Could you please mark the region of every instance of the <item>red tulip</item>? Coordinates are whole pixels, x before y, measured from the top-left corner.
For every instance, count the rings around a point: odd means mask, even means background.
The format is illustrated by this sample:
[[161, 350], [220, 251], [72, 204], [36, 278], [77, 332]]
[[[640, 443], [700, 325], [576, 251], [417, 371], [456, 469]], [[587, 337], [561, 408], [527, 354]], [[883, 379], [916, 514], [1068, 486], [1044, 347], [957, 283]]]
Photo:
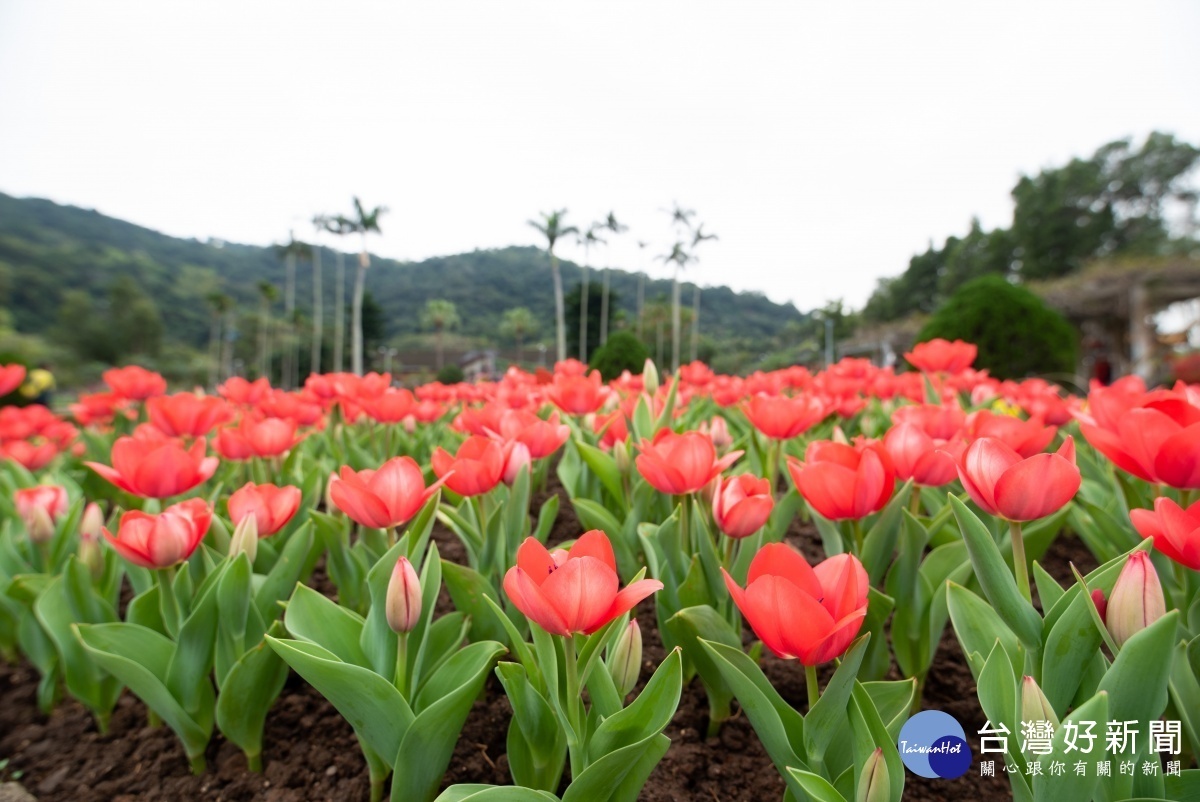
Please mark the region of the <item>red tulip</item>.
[[718, 477], [712, 503], [714, 519], [722, 531], [730, 537], [741, 538], [757, 532], [767, 521], [774, 506], [774, 500], [768, 480], [751, 474], [742, 474], [723, 481]]
[[1088, 442], [1121, 469], [1146, 481], [1165, 484], [1182, 489], [1200, 489], [1200, 406], [1194, 405], [1186, 392], [1169, 391], [1139, 392], [1136, 384], [1094, 390], [1089, 394], [1087, 411], [1077, 414], [1082, 434]]
[[256, 520], [258, 537], [267, 537], [279, 531], [297, 512], [302, 496], [300, 489], [292, 486], [277, 487], [274, 483], [257, 485], [249, 481], [243, 487], [231, 494], [228, 500], [228, 509], [231, 520], [236, 527], [246, 516], [253, 516]]
[[553, 384], [548, 386], [545, 391], [546, 397], [563, 411], [569, 414], [581, 415], [596, 412], [602, 406], [608, 395], [607, 390], [603, 385], [599, 371], [592, 371], [588, 376], [576, 375], [557, 375]]
[[1074, 440], [1068, 436], [1056, 453], [1040, 453], [1024, 459], [1014, 450], [1000, 441], [990, 438], [981, 438], [970, 444], [957, 463], [959, 478], [970, 497], [985, 512], [1013, 521], [1029, 521], [1052, 514], [1071, 501], [1081, 484], [1081, 474], [1075, 462]]
[[218, 424], [229, 420], [230, 414], [226, 402], [218, 397], [183, 392], [168, 396], [153, 397], [147, 401], [147, 410], [150, 423], [168, 436], [177, 437], [203, 437]]
[[224, 459], [242, 461], [257, 457], [265, 458], [282, 456], [298, 443], [302, 438], [296, 435], [296, 425], [295, 421], [272, 418], [257, 421], [244, 416], [239, 425], [221, 428], [214, 441], [214, 448]]
[[102, 374], [104, 381], [117, 395], [130, 400], [145, 400], [151, 397], [165, 394], [167, 387], [165, 379], [159, 374], [136, 365], [131, 365], [121, 368], [109, 369]]
[[[75, 402], [69, 405], [70, 413], [80, 425], [87, 426], [108, 424], [113, 421], [117, 413], [127, 406], [128, 401], [115, 393], [111, 392], [100, 392], [88, 394], [81, 394]], [[132, 417], [134, 413], [130, 411], [126, 413]]]
[[328, 490], [329, 497], [335, 505], [354, 521], [369, 528], [386, 529], [402, 525], [418, 513], [427, 501], [445, 483], [445, 477], [426, 488], [423, 472], [410, 456], [391, 458], [377, 470], [366, 469], [356, 472], [346, 465], [331, 478]]
[[826, 405], [815, 396], [808, 394], [792, 397], [781, 395], [756, 394], [741, 407], [748, 420], [763, 434], [774, 439], [789, 439], [797, 436], [822, 420], [829, 413]]
[[404, 389], [388, 389], [377, 396], [360, 398], [360, 403], [363, 409], [370, 418], [378, 423], [393, 424], [398, 423], [414, 413], [416, 405], [416, 400], [411, 391]]
[[398, 634], [405, 634], [413, 630], [419, 621], [422, 609], [422, 591], [418, 575], [407, 557], [401, 556], [395, 565], [388, 586], [385, 598], [385, 616], [390, 628]]
[[104, 478], [121, 489], [134, 495], [151, 498], [164, 498], [187, 492], [210, 478], [218, 466], [218, 458], [205, 456], [205, 442], [199, 439], [186, 448], [180, 440], [167, 437], [151, 427], [142, 426], [131, 436], [117, 438], [111, 453], [112, 467], [93, 462], [84, 463]]
[[710, 421], [701, 422], [698, 428], [699, 432], [709, 437], [718, 453], [724, 451], [732, 446], [733, 440], [728, 428], [725, 418], [716, 414]]
[[503, 586], [510, 600], [525, 616], [551, 634], [568, 636], [575, 632], [592, 633], [636, 606], [639, 602], [664, 586], [658, 580], [642, 579], [620, 590], [613, 549], [607, 536], [598, 529], [583, 534], [568, 551], [561, 549], [549, 551], [536, 538], [528, 537], [518, 549], [517, 562], [504, 576]]
[[909, 352], [904, 355], [908, 362], [919, 370], [931, 373], [959, 373], [971, 366], [977, 355], [977, 347], [961, 340], [949, 341], [938, 338], [917, 345]]
[[911, 478], [919, 485], [932, 487], [944, 485], [957, 477], [956, 459], [966, 447], [962, 440], [946, 441], [935, 440], [914, 423], [901, 423], [888, 430], [882, 442], [895, 467], [897, 478], [904, 482]]
[[269, 381], [264, 377], [257, 379], [253, 382], [241, 377], [231, 377], [218, 387], [218, 393], [227, 400], [233, 403], [245, 406], [254, 406], [267, 396], [271, 389]]
[[122, 514], [116, 538], [107, 529], [103, 529], [104, 536], [119, 554], [133, 564], [150, 569], [167, 568], [187, 560], [196, 549], [208, 530], [211, 520], [211, 511], [202, 499], [190, 499], [166, 508], [162, 513], [154, 515], [135, 510]]
[[570, 437], [570, 428], [564, 424], [560, 424], [558, 412], [552, 413], [549, 419], [544, 420], [533, 413], [525, 410], [508, 410], [501, 415], [498, 422], [499, 428], [493, 431], [505, 442], [520, 442], [528, 448], [528, 454], [531, 459], [540, 459], [550, 456]]
[[742, 455], [743, 451], [734, 451], [718, 459], [711, 438], [698, 432], [675, 433], [668, 429], [662, 429], [656, 434], [652, 441], [642, 441], [638, 447], [641, 453], [636, 459], [637, 468], [643, 477], [656, 489], [666, 494], [679, 495], [696, 492], [705, 486], [731, 465]]
[[315, 426], [321, 421], [325, 411], [316, 397], [305, 392], [289, 392], [281, 390], [272, 390], [258, 402], [256, 409], [265, 418], [278, 418], [294, 422], [298, 426]]
[[797, 552], [786, 544], [776, 543], [763, 546], [751, 562], [744, 591], [723, 568], [726, 587], [758, 638], [779, 657], [798, 660], [806, 666], [815, 666], [842, 655], [858, 633], [866, 616], [869, 581], [864, 568], [855, 556], [844, 554], [827, 559], [814, 568]]
[[55, 524], [68, 511], [68, 499], [66, 489], [60, 486], [46, 485], [38, 485], [31, 488], [17, 489], [14, 493], [14, 502], [18, 516], [22, 519], [27, 533], [32, 542], [48, 542], [55, 534]]
[[916, 425], [930, 437], [936, 440], [949, 441], [961, 435], [968, 417], [957, 403], [943, 405], [933, 404], [915, 404], [898, 407], [892, 414], [893, 424], [910, 423]]
[[446, 486], [459, 495], [467, 497], [479, 495], [489, 492], [501, 481], [511, 448], [486, 437], [472, 436], [466, 439], [453, 457], [439, 446], [432, 455], [432, 465], [436, 474], [446, 482]]
[[970, 415], [967, 420], [966, 433], [968, 441], [986, 437], [998, 440], [1024, 457], [1030, 457], [1043, 451], [1053, 439], [1057, 430], [1054, 426], [1044, 426], [1042, 421], [1036, 417], [1026, 420], [1008, 415], [999, 415], [987, 410], [980, 410]]
[[489, 431], [494, 432], [499, 431], [501, 418], [506, 411], [506, 408], [497, 403], [488, 403], [478, 407], [464, 407], [451, 424], [452, 429], [470, 434], [486, 437]]
[[521, 470], [530, 467], [532, 459], [528, 446], [519, 441], [509, 442], [509, 453], [501, 480], [508, 486], [512, 487], [519, 475]]
[[829, 520], [861, 519], [883, 508], [894, 493], [895, 471], [887, 451], [879, 444], [870, 444], [856, 447], [830, 441], [817, 441], [810, 444], [806, 452], [806, 463], [789, 457], [788, 468], [799, 491], [816, 511]]
[[0, 396], [4, 396], [14, 391], [21, 386], [25, 379], [27, 370], [24, 365], [18, 364], [13, 364], [9, 365], [0, 365]]
[[50, 463], [58, 453], [58, 448], [52, 442], [43, 442], [35, 444], [25, 440], [16, 440], [3, 443], [0, 447], [0, 456], [18, 463], [31, 472], [40, 470]]
[[1154, 510], [1135, 509], [1130, 512], [1131, 521], [1142, 538], [1152, 538], [1156, 549], [1174, 561], [1195, 571], [1200, 571], [1200, 500], [1184, 509], [1167, 497], [1155, 498]]
[[615, 443], [627, 441], [629, 434], [625, 413], [619, 409], [607, 415], [601, 414], [596, 415], [593, 422], [593, 432], [602, 433], [599, 444], [602, 448], [611, 449]]

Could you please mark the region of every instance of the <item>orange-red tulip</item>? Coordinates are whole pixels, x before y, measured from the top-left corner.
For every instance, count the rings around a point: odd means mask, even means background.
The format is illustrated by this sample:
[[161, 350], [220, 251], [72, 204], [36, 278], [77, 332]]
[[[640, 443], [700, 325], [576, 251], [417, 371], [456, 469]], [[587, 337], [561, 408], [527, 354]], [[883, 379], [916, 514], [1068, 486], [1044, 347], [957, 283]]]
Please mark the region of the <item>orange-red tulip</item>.
[[1167, 497], [1155, 498], [1154, 510], [1136, 509], [1130, 512], [1131, 521], [1142, 538], [1152, 538], [1156, 549], [1174, 561], [1195, 571], [1200, 571], [1200, 501], [1194, 503], [1185, 509]]
[[111, 451], [112, 467], [90, 461], [85, 463], [105, 479], [121, 489], [134, 495], [150, 498], [164, 498], [187, 492], [210, 478], [218, 466], [218, 458], [205, 456], [206, 445], [203, 440], [196, 440], [189, 448], [177, 439], [168, 437], [152, 427], [142, 426], [131, 436], [118, 438]]
[[930, 373], [959, 373], [971, 366], [977, 355], [977, 347], [961, 340], [949, 341], [939, 338], [915, 345], [912, 351], [904, 355], [908, 362], [918, 369]]
[[1165, 484], [1182, 489], [1200, 489], [1200, 406], [1195, 405], [1186, 392], [1170, 391], [1139, 392], [1137, 385], [1125, 385], [1096, 389], [1089, 394], [1087, 411], [1077, 414], [1082, 434], [1088, 442], [1121, 469], [1146, 481]]
[[570, 435], [570, 427], [560, 423], [558, 412], [553, 413], [545, 420], [526, 410], [507, 410], [500, 416], [497, 429], [493, 430], [503, 441], [522, 443], [527, 447], [529, 457], [534, 460], [548, 457], [566, 442]]
[[269, 381], [264, 377], [257, 379], [253, 382], [241, 377], [231, 377], [217, 388], [218, 393], [227, 400], [233, 403], [245, 406], [253, 406], [259, 403], [270, 392], [271, 388]]
[[957, 468], [955, 460], [966, 445], [962, 440], [946, 441], [935, 440], [914, 423], [901, 423], [888, 430], [882, 442], [895, 467], [897, 476], [902, 482], [912, 478], [916, 484], [931, 487], [944, 485], [957, 478]]
[[569, 414], [580, 415], [596, 412], [602, 406], [608, 395], [607, 389], [602, 383], [599, 371], [592, 371], [588, 376], [576, 375], [557, 375], [552, 385], [547, 386], [545, 393], [546, 397], [563, 411]]
[[219, 397], [182, 392], [173, 395], [150, 398], [147, 402], [147, 410], [150, 423], [166, 435], [174, 437], [201, 437], [207, 435], [215, 426], [228, 420], [231, 414], [225, 401]]
[[24, 381], [26, 376], [26, 369], [24, 365], [18, 364], [13, 364], [9, 365], [0, 365], [0, 396], [5, 396], [19, 388]]
[[824, 402], [812, 395], [808, 394], [792, 397], [781, 395], [757, 394], [744, 403], [742, 410], [751, 423], [765, 436], [776, 439], [790, 439], [806, 431], [825, 417], [829, 411]]
[[969, 445], [957, 463], [959, 478], [971, 498], [984, 512], [1013, 521], [1028, 521], [1044, 517], [1057, 511], [1071, 501], [1081, 484], [1081, 474], [1075, 462], [1074, 440], [1068, 436], [1056, 453], [1041, 453], [1022, 459], [1021, 455], [1001, 441], [990, 438], [980, 438]]
[[133, 564], [150, 569], [166, 568], [187, 560], [193, 553], [208, 530], [211, 520], [211, 511], [202, 499], [190, 499], [168, 507], [159, 514], [154, 515], [135, 510], [122, 514], [116, 538], [107, 529], [103, 530], [104, 536], [119, 554]]
[[723, 480], [719, 476], [713, 495], [712, 508], [714, 519], [723, 533], [733, 538], [743, 538], [756, 532], [766, 524], [774, 506], [774, 500], [768, 480], [751, 474], [743, 474]]
[[117, 395], [130, 400], [143, 400], [166, 393], [167, 387], [165, 379], [159, 374], [136, 365], [131, 365], [126, 367], [109, 369], [102, 374], [104, 381]]
[[869, 581], [864, 568], [855, 556], [844, 554], [827, 559], [813, 569], [799, 553], [784, 543], [764, 545], [751, 562], [744, 591], [722, 568], [727, 587], [736, 604], [756, 634], [771, 651], [781, 658], [798, 660], [806, 666], [815, 666], [842, 655], [858, 633], [866, 616]]
[[636, 459], [636, 466], [643, 477], [656, 489], [666, 494], [679, 495], [696, 492], [708, 484], [742, 455], [743, 451], [734, 451], [718, 459], [711, 438], [698, 432], [675, 433], [668, 429], [662, 429], [656, 434], [652, 441], [642, 441], [638, 447], [641, 453]]
[[789, 457], [788, 468], [800, 493], [816, 511], [829, 520], [861, 519], [883, 508], [894, 493], [895, 471], [887, 451], [879, 444], [867, 444], [857, 447], [830, 441], [818, 441], [809, 444], [805, 463]]
[[38, 485], [31, 488], [17, 489], [14, 493], [14, 501], [17, 513], [22, 520], [31, 541], [38, 542], [48, 542], [54, 535], [56, 522], [68, 511], [68, 497], [65, 487], [50, 485]]
[[18, 463], [31, 472], [40, 470], [50, 463], [58, 453], [58, 448], [51, 442], [32, 443], [24, 440], [15, 440], [0, 444], [0, 456]]
[[607, 536], [599, 530], [592, 530], [581, 536], [569, 550], [556, 549], [552, 552], [534, 538], [527, 538], [518, 549], [517, 564], [508, 570], [503, 581], [505, 591], [511, 601], [525, 616], [551, 634], [567, 636], [575, 632], [592, 633], [636, 606], [642, 600], [663, 587], [658, 580], [642, 579], [620, 590], [613, 549]]
[[282, 456], [299, 442], [302, 438], [296, 435], [297, 427], [295, 421], [269, 417], [259, 422], [245, 416], [238, 425], [220, 428], [214, 441], [214, 448], [223, 459], [242, 461], [257, 457], [264, 458]]
[[414, 413], [417, 401], [410, 390], [389, 388], [377, 396], [360, 398], [360, 403], [363, 409], [370, 418], [378, 423], [393, 424], [398, 423]]
[[391, 458], [377, 470], [366, 469], [356, 472], [346, 465], [330, 479], [328, 493], [332, 502], [350, 518], [363, 526], [379, 529], [391, 528], [405, 523], [418, 513], [427, 501], [445, 483], [445, 477], [426, 488], [423, 472], [410, 456]]
[[1053, 426], [1046, 426], [1037, 417], [1026, 420], [1008, 415], [1000, 415], [987, 410], [979, 410], [968, 417], [965, 434], [969, 441], [985, 437], [1001, 441], [1023, 457], [1030, 457], [1043, 451], [1055, 436], [1057, 428]]
[[267, 537], [279, 531], [297, 512], [302, 496], [300, 489], [293, 486], [278, 487], [273, 484], [265, 484], [257, 485], [249, 481], [243, 487], [231, 494], [228, 500], [228, 509], [231, 520], [236, 527], [246, 516], [253, 516], [256, 520], [258, 537]]
[[439, 446], [432, 455], [432, 466], [436, 475], [444, 480], [449, 488], [459, 495], [467, 497], [481, 495], [490, 491], [501, 481], [511, 448], [487, 437], [471, 436], [462, 443], [454, 457]]
[[619, 409], [609, 414], [597, 414], [593, 421], [593, 431], [601, 434], [599, 444], [602, 448], [609, 449], [617, 442], [623, 443], [628, 440], [629, 432], [625, 413]]

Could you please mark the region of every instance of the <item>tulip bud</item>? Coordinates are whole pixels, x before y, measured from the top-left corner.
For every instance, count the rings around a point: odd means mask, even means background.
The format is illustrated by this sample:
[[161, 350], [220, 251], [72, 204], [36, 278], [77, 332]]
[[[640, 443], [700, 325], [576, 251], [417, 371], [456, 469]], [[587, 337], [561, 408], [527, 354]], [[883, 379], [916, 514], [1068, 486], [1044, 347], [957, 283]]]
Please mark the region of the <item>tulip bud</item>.
[[334, 501], [331, 493], [332, 485], [339, 480], [336, 471], [331, 473], [325, 487], [324, 498], [325, 512], [333, 517], [339, 517], [344, 514]]
[[1110, 633], [1118, 646], [1123, 646], [1128, 639], [1166, 614], [1165, 599], [1159, 579], [1148, 554], [1143, 551], [1137, 551], [1130, 556], [1117, 579], [1109, 599], [1105, 620]]
[[1101, 590], [1096, 589], [1091, 592], [1091, 598], [1102, 622], [1106, 621], [1107, 600]]
[[642, 376], [643, 386], [644, 390], [651, 395], [656, 394], [660, 386], [660, 378], [656, 366], [652, 360], [647, 358], [644, 364]]
[[94, 578], [99, 578], [104, 569], [104, 557], [99, 543], [105, 522], [98, 503], [92, 502], [86, 506], [80, 525], [80, 541], [78, 555], [79, 562], [86, 566]]
[[891, 795], [889, 770], [881, 748], [877, 748], [867, 759], [860, 774], [858, 786], [855, 798], [856, 802], [889, 802]]
[[1026, 675], [1023, 679], [1021, 691], [1021, 720], [1029, 722], [1040, 721], [1046, 721], [1051, 723], [1056, 730], [1059, 720], [1047, 698], [1033, 677]]
[[845, 445], [849, 445], [849, 440], [840, 425], [834, 427], [831, 438], [835, 442], [840, 443]]
[[422, 608], [422, 593], [418, 577], [412, 565], [406, 557], [399, 557], [388, 584], [385, 607], [386, 617], [390, 628], [397, 633], [408, 633], [415, 627], [420, 617]]
[[628, 695], [635, 687], [640, 674], [643, 649], [642, 634], [636, 619], [631, 619], [609, 655], [607, 660], [609, 672], [618, 691], [622, 698]]
[[613, 457], [619, 470], [623, 473], [628, 473], [631, 467], [632, 463], [628, 447], [624, 441], [618, 441], [613, 444]]
[[53, 539], [55, 532], [54, 523], [49, 513], [44, 507], [39, 506], [28, 510], [24, 522], [29, 539], [32, 543], [39, 544], [46, 543]]
[[519, 441], [514, 441], [504, 470], [503, 481], [507, 486], [512, 487], [522, 469], [529, 469], [531, 462], [531, 454], [527, 445]]
[[256, 557], [258, 545], [258, 531], [257, 520], [254, 515], [246, 515], [237, 526], [231, 539], [229, 549], [229, 556], [232, 558], [244, 552], [252, 565]]

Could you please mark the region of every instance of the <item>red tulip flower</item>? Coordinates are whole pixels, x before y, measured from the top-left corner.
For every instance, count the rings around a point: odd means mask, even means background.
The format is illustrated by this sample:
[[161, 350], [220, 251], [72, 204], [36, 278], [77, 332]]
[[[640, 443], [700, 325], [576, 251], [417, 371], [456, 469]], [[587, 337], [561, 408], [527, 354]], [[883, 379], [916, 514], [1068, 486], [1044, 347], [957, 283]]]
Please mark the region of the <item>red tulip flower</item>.
[[0, 444], [0, 458], [11, 460], [21, 465], [27, 470], [34, 472], [38, 471], [47, 466], [58, 453], [58, 449], [54, 443], [48, 442], [33, 443], [25, 440], [14, 440]]
[[745, 403], [742, 408], [744, 413], [751, 423], [764, 435], [776, 439], [790, 439], [806, 431], [825, 417], [829, 411], [824, 402], [813, 395], [808, 394], [792, 397], [781, 395], [756, 394]]
[[490, 491], [501, 481], [511, 448], [487, 437], [471, 436], [466, 439], [453, 457], [441, 447], [437, 448], [432, 456], [432, 465], [436, 475], [444, 480], [449, 488], [459, 495], [466, 497], [481, 495]]
[[230, 413], [226, 402], [218, 397], [183, 392], [168, 396], [153, 397], [147, 401], [147, 409], [150, 423], [169, 437], [203, 437], [217, 425], [229, 419]]
[[13, 364], [9, 365], [0, 365], [0, 396], [5, 396], [12, 392], [21, 386], [25, 379], [27, 370], [24, 365], [18, 364]]
[[271, 392], [270, 382], [264, 376], [252, 382], [242, 377], [231, 377], [217, 388], [218, 393], [227, 400], [232, 403], [244, 406], [253, 406], [257, 404]]
[[742, 538], [755, 533], [765, 525], [774, 507], [774, 502], [769, 480], [750, 474], [742, 474], [722, 481], [719, 476], [713, 497], [712, 508], [714, 519], [721, 530], [729, 537]]
[[359, 402], [366, 413], [371, 419], [379, 423], [390, 424], [399, 423], [409, 416], [414, 414], [417, 402], [411, 391], [404, 389], [393, 389], [389, 388], [377, 396], [361, 398]]
[[366, 469], [356, 472], [346, 465], [331, 478], [328, 490], [329, 497], [335, 505], [354, 521], [369, 528], [386, 529], [404, 524], [417, 514], [428, 500], [447, 479], [443, 478], [426, 488], [422, 470], [410, 456], [391, 458], [377, 470]]
[[890, 428], [882, 440], [896, 470], [896, 476], [901, 481], [912, 479], [919, 485], [933, 487], [944, 485], [957, 478], [956, 459], [965, 448], [965, 443], [958, 439], [949, 442], [932, 438], [922, 429], [914, 423], [901, 423]]
[[293, 486], [278, 487], [273, 484], [263, 484], [259, 485], [250, 482], [230, 495], [228, 501], [228, 509], [231, 520], [236, 527], [246, 517], [253, 516], [256, 520], [258, 537], [266, 537], [276, 533], [293, 518], [298, 509], [302, 496], [300, 489]]
[[627, 441], [629, 435], [627, 419], [624, 412], [617, 410], [607, 415], [601, 414], [595, 416], [593, 423], [593, 432], [602, 433], [599, 444], [603, 449], [611, 449], [615, 443]]
[[570, 427], [559, 422], [559, 416], [557, 411], [545, 420], [526, 410], [508, 410], [500, 416], [497, 429], [492, 432], [505, 442], [520, 442], [528, 448], [529, 457], [534, 460], [548, 457], [566, 442], [570, 435]]
[[705, 486], [731, 465], [742, 455], [743, 451], [733, 451], [718, 460], [711, 438], [698, 432], [675, 433], [668, 429], [662, 429], [656, 434], [652, 441], [642, 441], [638, 447], [641, 453], [636, 459], [636, 465], [643, 478], [659, 491], [670, 495], [681, 495], [696, 492]]
[[1035, 520], [1052, 514], [1071, 501], [1081, 485], [1081, 474], [1075, 462], [1074, 440], [1068, 436], [1056, 453], [1041, 453], [1023, 459], [1020, 454], [999, 440], [988, 438], [978, 439], [969, 445], [957, 463], [959, 478], [972, 500], [987, 513], [1015, 522]]
[[282, 456], [297, 444], [301, 438], [296, 433], [297, 426], [295, 421], [272, 418], [268, 418], [258, 421], [244, 417], [238, 425], [220, 429], [214, 441], [214, 448], [224, 459], [242, 461], [257, 457], [265, 458]]
[[211, 520], [211, 511], [202, 499], [190, 499], [166, 508], [162, 513], [154, 515], [135, 510], [122, 514], [116, 538], [107, 529], [103, 529], [104, 536], [119, 554], [133, 564], [150, 569], [168, 568], [186, 560], [192, 555], [208, 530]]
[[503, 581], [504, 590], [515, 606], [529, 619], [550, 634], [568, 636], [576, 632], [590, 634], [627, 612], [648, 596], [664, 587], [659, 580], [643, 579], [620, 589], [613, 549], [607, 536], [599, 530], [592, 530], [581, 536], [569, 550], [555, 549], [552, 553], [533, 537], [526, 538], [517, 551], [517, 564], [508, 570]]
[[569, 414], [582, 415], [598, 411], [608, 396], [607, 388], [603, 385], [599, 371], [593, 371], [587, 376], [557, 374], [553, 383], [545, 388], [545, 396], [563, 411]]
[[750, 564], [746, 589], [742, 588], [722, 569], [729, 592], [754, 632], [773, 653], [784, 659], [798, 659], [804, 666], [813, 667], [842, 655], [858, 633], [866, 616], [869, 581], [864, 568], [855, 556], [844, 554], [827, 559], [814, 568], [797, 552], [784, 543], [763, 545]]
[[126, 399], [140, 401], [151, 397], [166, 394], [167, 387], [165, 379], [159, 374], [136, 365], [132, 365], [121, 368], [115, 368], [105, 371], [102, 375], [105, 382], [116, 394]]
[[1134, 527], [1143, 538], [1152, 538], [1156, 549], [1174, 561], [1195, 571], [1200, 571], [1200, 502], [1196, 502], [1184, 509], [1171, 499], [1164, 497], [1155, 498], [1154, 510], [1135, 509], [1129, 514]]
[[961, 340], [950, 342], [944, 339], [938, 338], [917, 345], [909, 352], [904, 355], [908, 362], [919, 370], [930, 373], [959, 373], [970, 367], [977, 355], [977, 347]]
[[971, 414], [968, 418], [965, 433], [968, 441], [986, 437], [1000, 441], [1024, 457], [1030, 457], [1043, 451], [1053, 439], [1057, 431], [1056, 427], [1043, 425], [1042, 421], [1036, 417], [1026, 420], [1014, 416], [997, 414], [987, 410], [981, 410]]
[[1088, 442], [1121, 469], [1148, 482], [1165, 484], [1182, 489], [1200, 489], [1200, 406], [1193, 404], [1187, 394], [1173, 391], [1138, 392], [1136, 386], [1124, 385], [1094, 390], [1089, 394], [1087, 412], [1077, 414], [1082, 434]]
[[888, 453], [881, 444], [873, 443], [856, 447], [831, 441], [818, 441], [809, 444], [804, 462], [788, 458], [788, 469], [800, 493], [816, 511], [829, 520], [861, 519], [883, 508], [894, 493], [895, 471]]
[[165, 498], [187, 492], [210, 478], [218, 466], [218, 458], [205, 456], [206, 446], [204, 440], [197, 440], [188, 448], [180, 440], [167, 437], [152, 427], [142, 426], [131, 436], [120, 437], [113, 445], [111, 455], [112, 467], [93, 462], [85, 463], [104, 478], [121, 489], [134, 495], [149, 498]]
[[22, 520], [30, 539], [35, 542], [45, 542], [50, 540], [55, 532], [55, 524], [67, 512], [69, 504], [66, 489], [60, 486], [48, 485], [38, 485], [30, 488], [17, 489], [14, 493], [14, 503], [18, 515]]

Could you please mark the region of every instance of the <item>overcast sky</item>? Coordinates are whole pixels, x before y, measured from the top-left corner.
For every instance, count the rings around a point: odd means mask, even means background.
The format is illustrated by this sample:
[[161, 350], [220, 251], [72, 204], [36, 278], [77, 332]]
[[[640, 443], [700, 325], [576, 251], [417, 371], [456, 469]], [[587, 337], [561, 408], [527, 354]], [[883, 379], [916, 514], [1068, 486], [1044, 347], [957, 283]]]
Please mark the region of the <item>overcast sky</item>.
[[[989, 228], [1011, 222], [1010, 190], [1018, 176], [1091, 152], [1106, 141], [1159, 129], [1200, 143], [1200, 2], [905, 2], [901, 3], [513, 2], [76, 2], [0, 0], [0, 191], [84, 206], [172, 234], [261, 244], [310, 233], [313, 213], [348, 211], [352, 194], [391, 208], [371, 249], [402, 260], [539, 241], [525, 221], [541, 210], [567, 207], [569, 222], [584, 225], [612, 211], [632, 229], [592, 261], [667, 275], [650, 257], [668, 251], [674, 237], [665, 208], [678, 201], [721, 238], [701, 247], [694, 274], [702, 284], [727, 284], [809, 308], [838, 297], [861, 307], [879, 277], [900, 273], [913, 253], [966, 229], [973, 214]], [[583, 251], [567, 242], [562, 254], [580, 260]]]

